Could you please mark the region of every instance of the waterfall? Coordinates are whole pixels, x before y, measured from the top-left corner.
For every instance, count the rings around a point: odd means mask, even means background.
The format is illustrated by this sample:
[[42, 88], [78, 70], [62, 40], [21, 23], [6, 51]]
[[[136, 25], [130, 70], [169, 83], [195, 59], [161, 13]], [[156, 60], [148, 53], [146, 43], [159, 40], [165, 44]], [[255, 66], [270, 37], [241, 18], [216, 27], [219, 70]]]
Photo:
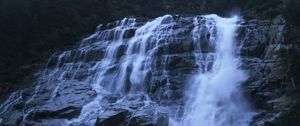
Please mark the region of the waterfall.
[[[10, 122], [15, 119], [22, 124], [39, 125], [94, 125], [109, 110], [108, 114], [126, 110], [126, 119], [130, 120], [139, 114], [144, 109], [151, 109], [140, 115], [144, 115], [153, 122], [163, 120], [157, 116], [162, 115], [162, 110], [168, 110], [168, 116], [173, 120], [170, 125], [195, 126], [246, 126], [251, 117], [247, 103], [242, 94], [241, 83], [247, 80], [247, 74], [239, 68], [238, 50], [235, 38], [241, 19], [237, 16], [230, 18], [223, 18], [216, 15], [211, 15], [188, 17], [166, 15], [146, 22], [142, 19], [128, 18], [108, 24], [99, 25], [96, 32], [83, 40], [78, 48], [54, 54], [50, 57], [46, 67], [37, 79], [35, 86], [15, 92], [0, 106], [0, 120]], [[109, 96], [115, 96], [112, 103], [105, 101]], [[129, 125], [130, 121], [126, 121], [122, 123]], [[148, 115], [151, 112], [153, 117]], [[10, 114], [15, 116], [5, 116]], [[164, 109], [156, 109], [161, 107]]]
[[[172, 16], [167, 15], [158, 18], [150, 22], [148, 22], [142, 26], [136, 29], [134, 36], [128, 40], [123, 39], [125, 32], [132, 28], [136, 27], [135, 19], [129, 19], [125, 18], [119, 23], [117, 23], [117, 27], [112, 30], [114, 37], [111, 42], [107, 46], [104, 58], [98, 62], [94, 69], [98, 69], [96, 74], [92, 82], [93, 88], [97, 93], [97, 97], [92, 101], [83, 107], [80, 116], [76, 119], [67, 122], [67, 125], [71, 124], [75, 122], [83, 122], [90, 125], [94, 124], [98, 113], [101, 113], [101, 105], [100, 101], [105, 95], [113, 93], [119, 93], [124, 95], [130, 93], [143, 92], [146, 82], [147, 74], [150, 70], [151, 63], [151, 59], [153, 56], [154, 51], [158, 45], [157, 40], [159, 38], [156, 33], [157, 30], [164, 27], [162, 23], [163, 20]], [[122, 46], [126, 48], [122, 52], [123, 56], [118, 56], [119, 51], [121, 50]], [[111, 73], [109, 72], [112, 68], [117, 69], [115, 73]], [[110, 79], [109, 81], [105, 81], [106, 78]], [[93, 38], [94, 34], [92, 36], [88, 38]], [[101, 35], [100, 38], [104, 38]], [[106, 94], [102, 93], [106, 91]]]
[[[247, 75], [239, 67], [239, 61], [235, 51], [237, 51], [235, 38], [237, 29], [239, 25], [237, 21], [240, 21], [239, 17], [235, 16], [231, 18], [222, 18], [215, 15], [208, 15], [201, 18], [195, 18], [194, 20], [195, 28], [193, 32], [193, 39], [196, 47], [194, 54], [197, 60], [197, 64], [199, 65], [199, 73], [194, 76], [188, 85], [193, 88], [188, 88], [187, 93], [188, 99], [185, 104], [185, 114], [181, 123], [185, 126], [243, 126], [248, 125], [248, 121], [251, 116], [247, 107], [246, 101], [242, 98], [242, 94], [240, 84], [247, 79]], [[200, 42], [203, 29], [208, 29], [208, 32], [203, 34], [209, 35], [207, 48], [212, 48], [213, 52], [204, 53], [201, 49]]]

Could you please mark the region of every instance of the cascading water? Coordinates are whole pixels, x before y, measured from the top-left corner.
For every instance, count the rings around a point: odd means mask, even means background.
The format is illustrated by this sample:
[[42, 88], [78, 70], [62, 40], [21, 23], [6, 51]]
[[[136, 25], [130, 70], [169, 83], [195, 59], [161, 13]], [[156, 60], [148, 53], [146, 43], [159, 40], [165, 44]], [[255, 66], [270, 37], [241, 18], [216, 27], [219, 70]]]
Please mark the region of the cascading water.
[[[124, 122], [117, 125], [138, 125], [163, 122], [159, 125], [166, 125], [166, 118], [162, 110], [169, 110], [168, 116], [179, 123], [175, 125], [192, 126], [238, 126], [247, 125], [249, 118], [247, 104], [242, 97], [242, 92], [239, 88], [240, 83], [247, 79], [246, 73], [239, 69], [234, 37], [240, 19], [236, 17], [230, 18], [223, 18], [213, 15], [190, 17], [185, 17], [166, 15], [145, 23], [134, 18], [127, 18], [110, 24], [98, 26], [96, 33], [83, 40], [78, 49], [53, 54], [50, 58], [45, 69], [37, 80], [36, 86], [13, 93], [0, 107], [0, 119], [9, 124], [15, 120], [20, 124], [37, 125], [93, 125], [103, 121], [106, 115], [116, 116]], [[127, 113], [126, 117], [118, 116], [119, 111]], [[186, 97], [182, 96], [186, 91]], [[184, 106], [183, 110], [179, 109]]]
[[[93, 88], [97, 93], [97, 97], [91, 102], [84, 106], [79, 117], [76, 119], [67, 122], [67, 126], [68, 125], [75, 122], [79, 122], [91, 125], [96, 122], [97, 113], [101, 113], [101, 104], [100, 102], [103, 97], [104, 96], [111, 93], [119, 93], [123, 94], [130, 93], [142, 92], [145, 83], [146, 75], [150, 70], [151, 60], [152, 56], [157, 45], [157, 38], [155, 31], [163, 27], [162, 20], [171, 16], [167, 15], [167, 16], [157, 18], [155, 21], [149, 22], [142, 26], [137, 29], [132, 39], [128, 40], [123, 39], [125, 32], [135, 27], [136, 24], [135, 19], [123, 19], [119, 25], [113, 30], [114, 34], [113, 35], [114, 37], [111, 43], [108, 44], [106, 49], [104, 58], [93, 67], [98, 71], [93, 79], [92, 84]], [[122, 47], [122, 46], [127, 48], [123, 50], [125, 55], [121, 57], [117, 55]], [[109, 73], [109, 69], [117, 69], [116, 73]], [[104, 82], [107, 78], [112, 80]]]
[[[240, 84], [247, 79], [247, 75], [241, 70], [238, 67], [239, 62], [236, 56], [235, 40], [234, 38], [236, 34], [235, 32], [238, 27], [237, 23], [241, 20], [236, 16], [229, 18], [222, 18], [215, 15], [208, 15], [201, 18], [195, 18], [194, 22], [196, 26], [193, 32], [193, 38], [195, 45], [195, 56], [197, 60], [197, 63], [200, 67], [199, 72], [192, 80], [190, 86], [193, 88], [188, 89], [188, 99], [186, 103], [184, 117], [181, 123], [185, 126], [244, 126], [249, 124], [249, 120], [251, 116], [247, 107], [246, 101], [242, 98], [241, 89], [239, 88]], [[208, 29], [205, 37], [209, 37], [206, 48], [211, 48], [212, 52], [205, 53], [201, 49], [200, 39], [203, 29]]]

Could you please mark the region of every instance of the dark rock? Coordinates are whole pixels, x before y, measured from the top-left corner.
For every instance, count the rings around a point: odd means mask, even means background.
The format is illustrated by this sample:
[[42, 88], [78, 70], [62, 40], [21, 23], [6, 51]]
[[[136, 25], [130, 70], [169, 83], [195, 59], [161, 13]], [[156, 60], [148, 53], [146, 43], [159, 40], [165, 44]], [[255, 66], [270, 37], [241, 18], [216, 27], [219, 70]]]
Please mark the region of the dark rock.
[[6, 126], [12, 126], [19, 125], [21, 122], [23, 118], [22, 114], [23, 113], [19, 111], [15, 111], [15, 112], [11, 114], [6, 116], [6, 117], [0, 119], [1, 121], [2, 119], [2, 123], [0, 123], [1, 124], [5, 125], [4, 126], [8, 125]]
[[129, 111], [123, 110], [125, 111], [117, 112], [108, 112], [106, 111], [103, 116], [102, 114], [100, 118], [99, 116], [96, 121], [96, 126], [116, 126], [120, 125], [125, 122], [128, 117], [129, 119]]
[[23, 102], [16, 104], [12, 107], [14, 107], [14, 109], [19, 110], [23, 109], [25, 107], [25, 103]]
[[126, 49], [128, 48], [127, 45], [122, 45], [117, 48], [118, 51], [116, 53], [117, 57], [120, 58], [126, 53]]
[[[168, 115], [166, 112], [166, 110], [154, 103], [150, 101], [149, 102], [149, 97], [147, 95], [138, 93], [138, 94], [133, 95], [135, 94], [128, 95], [122, 98], [117, 95], [109, 95], [104, 97], [102, 104], [103, 102], [104, 106], [102, 106], [105, 111], [98, 116], [96, 123], [97, 126], [101, 126], [122, 125], [142, 126], [146, 125], [153, 126], [164, 126], [168, 125]], [[117, 100], [119, 102], [114, 102]]]
[[194, 49], [193, 43], [191, 38], [188, 37], [186, 38], [173, 41], [172, 40], [170, 45], [168, 45], [169, 54], [183, 53], [190, 52]]
[[130, 38], [134, 36], [135, 34], [136, 29], [129, 29], [125, 31], [123, 38]]
[[152, 110], [156, 110], [150, 107], [147, 107], [143, 109], [143, 110], [135, 112], [129, 120], [128, 125], [137, 126], [167, 126], [168, 124], [168, 114], [166, 113], [161, 113], [163, 112], [154, 113], [157, 112]]
[[82, 108], [81, 107], [69, 106], [68, 107], [58, 110], [42, 110], [34, 111], [29, 114], [28, 119], [36, 121], [43, 119], [71, 119], [79, 116], [80, 113]]
[[192, 69], [197, 68], [197, 66], [194, 56], [184, 56], [176, 55], [174, 56], [169, 56], [167, 64], [167, 67], [172, 70], [177, 69], [182, 69], [186, 68], [185, 69], [189, 68]]
[[118, 102], [116, 101], [120, 99], [120, 95], [115, 95], [111, 94], [113, 95], [108, 95], [104, 97], [101, 101], [101, 103], [106, 104], [112, 104], [116, 102]]
[[97, 48], [93, 49], [90, 49], [85, 52], [85, 61], [89, 62], [90, 61], [94, 61], [101, 60], [103, 57], [105, 53], [105, 49], [102, 49]]
[[255, 57], [262, 58], [265, 54], [265, 48], [264, 46], [256, 45], [255, 46], [251, 46], [242, 48], [241, 51], [241, 55], [244, 56], [251, 57]]

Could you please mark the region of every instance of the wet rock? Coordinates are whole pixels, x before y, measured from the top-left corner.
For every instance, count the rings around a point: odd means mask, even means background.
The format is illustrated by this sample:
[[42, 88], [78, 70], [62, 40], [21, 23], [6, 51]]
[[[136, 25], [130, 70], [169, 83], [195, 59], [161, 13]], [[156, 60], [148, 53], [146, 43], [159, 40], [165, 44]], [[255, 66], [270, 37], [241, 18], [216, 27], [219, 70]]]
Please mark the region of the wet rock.
[[165, 17], [161, 22], [163, 24], [168, 24], [172, 22], [173, 22], [173, 18], [170, 14], [170, 17], [169, 15]]
[[134, 95], [135, 94], [128, 95], [124, 97], [120, 97], [119, 95], [109, 95], [105, 96], [101, 103], [105, 104], [104, 105], [103, 108], [104, 112], [97, 117], [96, 125], [99, 126], [106, 126], [117, 125], [121, 126], [125, 125], [142, 126], [146, 125], [153, 126], [164, 126], [168, 125], [168, 115], [165, 109], [161, 107], [157, 104], [151, 101], [150, 100], [148, 96], [144, 94], [139, 93]]
[[194, 56], [188, 56], [180, 55], [177, 55], [173, 56], [169, 56], [167, 64], [167, 67], [172, 70], [177, 69], [186, 69], [188, 68], [193, 69], [197, 68], [197, 66]]
[[6, 126], [12, 126], [19, 125], [22, 121], [23, 118], [22, 113], [21, 111], [14, 111], [14, 113], [11, 113], [5, 117], [1, 119], [2, 121], [2, 123], [0, 123], [1, 124], [5, 125], [4, 126], [8, 125]]
[[264, 57], [265, 53], [265, 46], [255, 45], [257, 46], [251, 46], [245, 47], [240, 50], [241, 52], [240, 54], [243, 56], [252, 57], [256, 57], [260, 58]]
[[[293, 105], [290, 99], [294, 95], [290, 95], [293, 90], [292, 82], [290, 78], [294, 74], [288, 74], [292, 71], [289, 67], [294, 65], [286, 60], [291, 58], [290, 55], [294, 55], [290, 51], [294, 48], [298, 48], [294, 42], [293, 44], [295, 47], [290, 46], [291, 43], [287, 40], [291, 34], [291, 36], [296, 35], [291, 30], [287, 28], [287, 24], [282, 16], [278, 16], [272, 20], [260, 21], [262, 20], [255, 20], [247, 21], [244, 25], [239, 32], [238, 38], [241, 42], [242, 68], [248, 71], [249, 79], [244, 85], [250, 100], [253, 105], [256, 109], [260, 110], [257, 115], [253, 119], [252, 125], [256, 125], [260, 126], [265, 125], [277, 125], [274, 121], [278, 120], [280, 115], [287, 109], [289, 109], [288, 105]], [[298, 37], [294, 36], [294, 40]], [[288, 31], [288, 34], [284, 33]]]
[[106, 104], [112, 104], [117, 102], [117, 100], [119, 100], [121, 96], [116, 94], [110, 94], [112, 95], [108, 95], [104, 96], [104, 97], [101, 101], [101, 103]]
[[46, 110], [48, 109], [43, 110], [39, 110], [31, 112], [28, 117], [29, 120], [33, 120], [36, 121], [44, 119], [71, 119], [79, 116], [80, 113], [82, 108], [80, 107], [72, 106], [68, 106], [68, 107], [57, 110]]
[[87, 62], [92, 61], [96, 61], [100, 60], [104, 57], [105, 51], [104, 47], [103, 49], [99, 48], [101, 49], [97, 48], [93, 48], [95, 49], [90, 49], [85, 52], [85, 61]]
[[183, 53], [187, 53], [191, 52], [194, 48], [192, 40], [190, 37], [188, 37], [186, 38], [173, 41], [172, 40], [169, 46], [168, 44], [168, 50], [169, 52], [167, 53], [172, 54]]
[[253, 118], [253, 122], [250, 123], [250, 125], [259, 126], [265, 126], [271, 123], [269, 122], [273, 120], [280, 114], [277, 112], [269, 112], [263, 111], [261, 112], [257, 115], [254, 117]]
[[136, 29], [130, 29], [126, 30], [123, 37], [126, 38], [130, 38], [134, 36], [135, 34]]
[[[168, 124], [168, 117], [167, 113], [158, 113], [154, 115], [150, 112], [151, 113], [143, 112], [136, 112], [130, 119], [128, 123], [128, 125], [137, 126], [167, 126]], [[153, 118], [154, 117], [156, 118]]]
[[124, 54], [125, 56], [126, 50], [128, 48], [127, 45], [122, 45], [118, 47], [117, 50], [119, 51], [116, 52], [117, 58], [121, 58]]
[[118, 112], [112, 111], [108, 111], [104, 112], [104, 114], [97, 118], [96, 122], [96, 126], [116, 126], [120, 125], [125, 122], [128, 117], [129, 119], [129, 111], [125, 110], [123, 111]]

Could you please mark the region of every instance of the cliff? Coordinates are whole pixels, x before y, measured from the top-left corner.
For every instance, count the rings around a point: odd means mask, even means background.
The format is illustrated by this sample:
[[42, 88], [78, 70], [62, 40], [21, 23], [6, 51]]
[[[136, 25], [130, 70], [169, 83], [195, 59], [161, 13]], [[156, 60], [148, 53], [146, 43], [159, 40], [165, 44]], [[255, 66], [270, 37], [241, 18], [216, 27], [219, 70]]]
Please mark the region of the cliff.
[[[13, 0], [11, 1], [1, 1], [0, 11], [1, 19], [0, 25], [2, 29], [0, 35], [1, 42], [0, 46], [1, 54], [0, 64], [1, 72], [0, 91], [2, 99], [6, 98], [12, 91], [32, 86], [39, 74], [34, 74], [44, 67], [48, 59], [53, 53], [68, 49], [73, 49], [78, 47], [78, 41], [85, 37], [93, 31], [95, 26], [101, 23], [105, 24], [126, 17], [141, 17], [141, 22], [166, 14], [189, 16], [194, 15], [216, 13], [220, 15], [227, 16], [237, 13], [242, 16], [245, 20], [239, 32], [239, 39], [245, 43], [241, 51], [242, 60], [243, 64], [242, 68], [246, 70], [250, 73], [250, 78], [244, 85], [248, 96], [254, 107], [262, 113], [254, 118], [253, 125], [277, 125], [281, 126], [298, 124], [297, 119], [299, 116], [299, 103], [298, 99], [299, 95], [299, 36], [296, 31], [299, 31], [299, 2], [296, 0], [269, 0], [265, 1], [261, 0], [247, 1], [229, 0], [231, 1], [207, 0], [197, 1], [193, 0], [185, 1], [179, 1], [164, 0], [160, 1], [120, 0], [103, 0], [73, 1], [67, 0], [55, 1], [23, 1]], [[178, 73], [177, 69], [187, 72], [194, 67], [193, 59], [187, 55], [171, 57], [169, 67], [176, 73]], [[177, 98], [178, 92], [183, 88], [180, 84], [184, 76], [177, 75], [171, 78], [172, 82], [177, 83], [170, 98]], [[154, 94], [153, 98], [162, 98], [170, 96], [160, 96], [164, 88], [153, 89]], [[157, 85], [164, 83], [164, 79], [157, 76]], [[66, 111], [72, 110], [76, 113], [78, 108], [67, 107]], [[190, 50], [185, 48], [176, 50], [180, 52]], [[51, 112], [56, 118], [55, 112], [62, 112], [58, 110], [59, 111]], [[180, 48], [175, 44], [174, 49]], [[165, 102], [171, 102], [162, 100], [162, 105]], [[189, 68], [184, 65], [189, 63]], [[85, 95], [92, 95], [93, 93]], [[177, 99], [174, 101], [181, 101]]]

